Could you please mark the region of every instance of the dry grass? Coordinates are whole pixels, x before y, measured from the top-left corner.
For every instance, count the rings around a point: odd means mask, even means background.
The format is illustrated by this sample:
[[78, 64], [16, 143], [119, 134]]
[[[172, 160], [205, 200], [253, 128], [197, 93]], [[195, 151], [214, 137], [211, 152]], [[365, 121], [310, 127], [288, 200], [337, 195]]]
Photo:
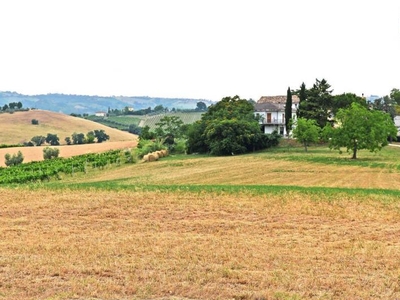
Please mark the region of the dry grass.
[[[133, 148], [137, 146], [137, 140], [132, 140], [130, 141], [108, 142], [90, 144], [63, 146], [57, 146], [57, 149], [59, 149], [59, 157], [63, 157], [65, 158], [80, 155], [91, 153], [95, 153], [104, 152], [109, 150], [122, 149]], [[12, 155], [18, 153], [20, 150], [24, 157], [24, 163], [32, 161], [39, 161], [43, 160], [43, 149], [48, 146], [41, 146], [39, 147], [20, 147], [6, 148], [0, 149], [0, 166], [5, 168], [5, 161], [4, 156], [8, 153]]]
[[391, 170], [387, 168], [372, 168], [357, 166], [336, 166], [307, 162], [300, 162], [277, 159], [272, 154], [259, 154], [257, 155], [249, 155], [229, 157], [206, 157], [177, 160], [162, 159], [151, 164], [137, 164], [115, 169], [111, 169], [106, 172], [85, 175], [85, 178], [71, 178], [66, 180], [75, 181], [108, 181], [118, 179], [119, 183], [136, 185], [137, 184], [168, 184], [184, 185], [201, 184], [266, 185], [292, 185], [308, 187], [318, 186], [325, 187], [368, 188], [400, 189], [400, 172]]
[[400, 215], [400, 205], [393, 198], [387, 197], [384, 202], [371, 196], [361, 198], [342, 195], [340, 199], [332, 200], [321, 198], [316, 200], [302, 194], [291, 192], [282, 196], [237, 194], [134, 192], [108, 192], [96, 191], [0, 189], [0, 299], [145, 299], [165, 297], [181, 297], [201, 299], [395, 299], [400, 297], [400, 226], [398, 222]]
[[[49, 111], [39, 110], [32, 110], [25, 112], [16, 112], [12, 114], [6, 113], [0, 115], [0, 127], [7, 130], [0, 131], [0, 144], [19, 144], [29, 140], [33, 137], [38, 135], [47, 136], [48, 133], [55, 134], [60, 138], [60, 142], [61, 144], [65, 143], [64, 139], [69, 136], [70, 137], [75, 132], [85, 134], [90, 131], [103, 129], [110, 137], [110, 141], [128, 141], [134, 139], [134, 135], [87, 120]], [[31, 122], [33, 118], [39, 121], [39, 125], [32, 125]]]

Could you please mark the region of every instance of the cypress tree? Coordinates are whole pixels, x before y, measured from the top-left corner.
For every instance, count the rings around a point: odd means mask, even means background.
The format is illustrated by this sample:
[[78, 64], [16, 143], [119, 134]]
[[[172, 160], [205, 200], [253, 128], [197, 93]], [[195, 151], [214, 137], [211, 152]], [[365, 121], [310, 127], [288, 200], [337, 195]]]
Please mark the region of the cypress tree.
[[306, 87], [304, 83], [305, 82], [303, 82], [300, 87], [300, 89], [298, 92], [299, 102], [299, 106], [297, 110], [297, 118], [303, 117], [303, 111], [301, 110], [304, 110], [305, 103], [307, 96], [306, 91]]
[[292, 94], [290, 88], [291, 87], [288, 87], [287, 94], [287, 96], [285, 108], [285, 121], [286, 133], [288, 137], [291, 128], [291, 124], [292, 112]]

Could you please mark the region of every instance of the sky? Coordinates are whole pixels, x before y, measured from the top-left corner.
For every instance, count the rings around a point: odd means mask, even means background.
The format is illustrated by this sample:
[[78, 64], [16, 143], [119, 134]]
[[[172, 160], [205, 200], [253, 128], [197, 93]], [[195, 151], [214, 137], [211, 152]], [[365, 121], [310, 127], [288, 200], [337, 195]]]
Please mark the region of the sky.
[[28, 95], [55, 93], [109, 96], [140, 96], [203, 99], [217, 101], [224, 97], [238, 95], [242, 98], [257, 100], [262, 96], [285, 95], [288, 88], [297, 89], [304, 82], [309, 89], [319, 79], [326, 79], [333, 89], [333, 94], [349, 93], [386, 96], [394, 88], [400, 88], [400, 0], [392, 0], [178, 0], [0, 0], [0, 91], [13, 91]]

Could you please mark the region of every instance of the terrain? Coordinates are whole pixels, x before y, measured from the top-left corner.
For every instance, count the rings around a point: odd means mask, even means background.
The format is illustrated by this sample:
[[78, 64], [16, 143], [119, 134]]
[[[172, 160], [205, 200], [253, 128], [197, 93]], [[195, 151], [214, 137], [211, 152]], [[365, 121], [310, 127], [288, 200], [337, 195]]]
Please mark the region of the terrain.
[[[31, 110], [27, 111], [16, 112], [12, 114], [4, 113], [0, 115], [0, 126], [3, 130], [0, 133], [0, 144], [7, 145], [13, 145], [22, 144], [28, 141], [35, 136], [41, 135], [46, 137], [48, 133], [55, 134], [59, 137], [60, 146], [55, 146], [60, 150], [59, 157], [68, 157], [90, 153], [96, 153], [114, 149], [123, 149], [136, 147], [138, 140], [138, 136], [122, 131], [91, 121], [45, 110]], [[24, 162], [37, 161], [43, 160], [43, 149], [49, 145], [43, 145], [45, 146], [0, 148], [0, 167], [5, 167], [4, 155], [8, 153], [12, 155], [20, 151], [24, 157]], [[102, 143], [98, 143], [78, 145], [66, 145], [65, 137], [70, 136], [75, 132], [85, 134], [96, 129], [102, 130], [111, 137], [109, 140]], [[39, 125], [32, 125], [32, 118], [39, 121]]]
[[63, 176], [62, 180], [0, 187], [0, 229], [2, 238], [0, 244], [0, 297], [4, 299], [330, 299], [395, 299], [400, 297], [400, 226], [398, 222], [400, 215], [400, 168], [398, 147], [387, 147], [377, 154], [361, 151], [359, 160], [350, 160], [348, 154], [340, 155], [321, 146], [311, 147], [306, 154], [301, 146], [283, 143], [280, 147], [246, 155], [223, 157], [213, 157], [201, 155], [171, 155], [155, 162], [107, 166], [103, 169], [91, 169], [87, 172]]
[[[55, 112], [43, 110], [30, 110], [28, 111], [24, 111], [12, 113], [4, 113], [0, 114], [0, 126], [3, 130], [0, 131], [0, 144], [5, 144], [10, 145], [21, 144], [29, 140], [33, 137], [39, 135], [47, 136], [48, 133], [55, 134], [59, 137], [60, 144], [66, 144], [65, 139], [66, 137], [70, 137], [74, 132], [87, 134], [87, 132], [95, 130], [104, 130], [110, 137], [110, 141], [126, 141], [133, 140], [137, 138], [135, 135], [105, 126], [95, 122]], [[35, 119], [39, 121], [39, 125], [32, 125], [32, 120]]]
[[199, 101], [203, 102], [208, 106], [214, 102], [204, 99], [170, 98], [164, 98], [144, 96], [94, 96], [84, 95], [54, 94], [25, 95], [13, 92], [0, 91], [0, 106], [14, 102], [21, 102], [25, 108], [30, 108], [43, 109], [66, 114], [93, 114], [98, 111], [102, 111], [106, 112], [110, 109], [123, 109], [126, 107], [131, 107], [136, 110], [145, 109], [149, 107], [153, 108], [158, 105], [171, 109], [194, 109]]

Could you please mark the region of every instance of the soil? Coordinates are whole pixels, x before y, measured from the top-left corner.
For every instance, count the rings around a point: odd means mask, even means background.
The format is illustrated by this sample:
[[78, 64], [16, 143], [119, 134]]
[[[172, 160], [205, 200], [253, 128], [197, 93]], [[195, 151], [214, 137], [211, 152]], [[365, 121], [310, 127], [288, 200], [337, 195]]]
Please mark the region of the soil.
[[[104, 152], [109, 150], [131, 148], [136, 147], [138, 141], [119, 141], [117, 142], [108, 142], [91, 144], [62, 146], [54, 146], [60, 150], [59, 157], [70, 157], [89, 153], [93, 153]], [[0, 149], [0, 166], [5, 168], [5, 161], [4, 156], [8, 153], [12, 155], [18, 153], [18, 151], [21, 151], [24, 157], [24, 163], [32, 161], [39, 161], [43, 160], [43, 149], [47, 146], [42, 146], [38, 147], [20, 147], [6, 148]]]

